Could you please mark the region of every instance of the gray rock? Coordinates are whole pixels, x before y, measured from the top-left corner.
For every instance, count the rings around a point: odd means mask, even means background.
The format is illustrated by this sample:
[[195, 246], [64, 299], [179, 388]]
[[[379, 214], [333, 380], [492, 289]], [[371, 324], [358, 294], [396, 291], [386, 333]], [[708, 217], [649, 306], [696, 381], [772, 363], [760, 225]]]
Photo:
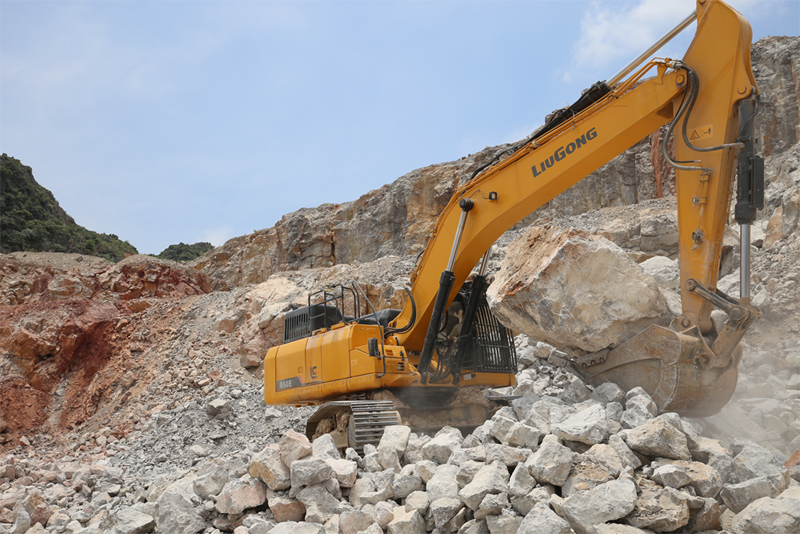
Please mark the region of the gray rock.
[[784, 491], [777, 498], [763, 497], [751, 503], [742, 511], [736, 515], [729, 529], [732, 534], [795, 534], [800, 531], [800, 487], [794, 486]]
[[657, 419], [652, 419], [628, 432], [624, 440], [631, 449], [648, 456], [662, 456], [668, 458], [683, 460], [691, 459], [685, 435], [679, 430], [665, 421]]
[[486, 517], [486, 523], [490, 533], [493, 534], [517, 534], [523, 518], [511, 510], [503, 509], [501, 515], [490, 515]]
[[279, 447], [283, 463], [287, 466], [291, 467], [294, 461], [301, 459], [312, 454], [313, 449], [311, 444], [306, 436], [292, 430], [288, 430], [282, 437], [279, 442]]
[[625, 392], [617, 385], [611, 382], [606, 382], [595, 388], [591, 395], [591, 398], [605, 405], [612, 402], [621, 403], [625, 401]]
[[562, 487], [561, 493], [562, 497], [567, 497], [577, 493], [586, 491], [596, 487], [615, 478], [610, 472], [594, 462], [587, 460], [582, 460], [574, 463], [570, 473]]
[[392, 425], [394, 426], [389, 426], [384, 429], [383, 435], [377, 448], [380, 451], [384, 449], [388, 449], [394, 451], [400, 458], [404, 455], [406, 451], [411, 433], [411, 429], [409, 427], [400, 425]]
[[458, 498], [460, 488], [457, 481], [457, 477], [459, 470], [459, 466], [449, 465], [440, 465], [436, 470], [433, 476], [426, 484], [426, 490], [428, 494], [441, 498], [447, 497]]
[[151, 531], [156, 525], [155, 519], [151, 516], [137, 511], [130, 508], [124, 508], [116, 514], [116, 522], [114, 527], [117, 534], [143, 534]]
[[445, 427], [435, 435], [433, 439], [422, 446], [421, 450], [425, 459], [433, 461], [439, 464], [445, 464], [456, 449], [459, 448], [463, 440], [463, 436], [459, 430], [451, 427]]
[[425, 485], [421, 477], [415, 471], [415, 465], [406, 465], [400, 472], [395, 474], [392, 483], [392, 490], [395, 497], [401, 499], [406, 497], [413, 492], [425, 489]]
[[340, 505], [339, 501], [330, 494], [322, 484], [316, 484], [305, 488], [297, 494], [297, 500], [303, 503], [306, 511], [305, 516], [305, 521], [313, 523], [323, 524], [335, 514], [339, 513]]
[[552, 484], [556, 486], [562, 486], [566, 480], [568, 476], [576, 456], [574, 452], [560, 444], [557, 437], [551, 434], [545, 437], [539, 449], [526, 461], [525, 465], [533, 477], [540, 483]]
[[417, 510], [413, 510], [403, 513], [401, 509], [395, 509], [395, 517], [387, 526], [387, 534], [426, 534], [425, 522]]
[[581, 411], [565, 420], [559, 423], [551, 424], [551, 432], [562, 439], [570, 441], [575, 441], [591, 445], [604, 442], [608, 438], [609, 434], [608, 426], [605, 409], [600, 405], [595, 405]]
[[527, 467], [522, 464], [518, 464], [515, 468], [509, 480], [509, 494], [513, 497], [519, 497], [528, 494], [536, 485], [536, 481], [530, 474]]
[[209, 402], [206, 406], [206, 413], [210, 416], [218, 416], [223, 417], [231, 412], [231, 408], [230, 403], [228, 400], [221, 398], [216, 398]]
[[504, 493], [499, 494], [487, 494], [483, 499], [474, 515], [475, 519], [484, 519], [491, 515], [500, 515], [503, 509], [509, 508], [508, 494]]
[[157, 507], [157, 514], [155, 518], [157, 527], [160, 532], [167, 532], [177, 534], [194, 534], [203, 530], [206, 525], [204, 520], [195, 512], [191, 501], [182, 494], [175, 491], [166, 490], [156, 501]]
[[659, 484], [677, 489], [687, 485], [692, 481], [692, 477], [687, 474], [684, 469], [676, 465], [664, 465], [656, 468], [650, 478]]
[[348, 510], [341, 513], [340, 518], [340, 531], [344, 534], [356, 534], [367, 529], [370, 525], [375, 523], [375, 518], [370, 514], [362, 510]]
[[[415, 491], [407, 496], [404, 502], [406, 510], [414, 509], [424, 516], [429, 508], [430, 504], [429, 494], [424, 491]], [[379, 505], [385, 503], [377, 503]], [[382, 524], [382, 528], [386, 527]]]
[[464, 507], [464, 503], [458, 498], [445, 497], [443, 498], [434, 499], [430, 504], [430, 512], [433, 518], [435, 527], [440, 528], [442, 527], [455, 517], [458, 512]]
[[527, 516], [536, 504], [541, 502], [545, 504], [549, 503], [551, 497], [555, 492], [553, 486], [547, 485], [535, 487], [526, 495], [512, 497], [510, 503], [513, 509], [523, 516]]
[[260, 506], [267, 501], [265, 485], [259, 480], [248, 477], [232, 480], [226, 483], [224, 487], [217, 497], [216, 506], [216, 510], [221, 513], [232, 514], [237, 514], [241, 513], [246, 509]]
[[525, 462], [530, 456], [530, 449], [513, 447], [505, 445], [489, 443], [485, 447], [485, 459], [487, 463], [499, 461], [508, 467], [512, 467]]
[[633, 511], [627, 516], [626, 521], [631, 525], [638, 528], [644, 528], [658, 532], [671, 532], [686, 525], [689, 521], [690, 513], [686, 497], [690, 496], [672, 488], [661, 488], [651, 483], [645, 486], [640, 484], [640, 493]]
[[322, 525], [311, 523], [289, 521], [291, 522], [280, 523], [268, 532], [271, 534], [324, 534], [325, 531]]
[[322, 459], [329, 458], [340, 461], [341, 455], [336, 447], [334, 443], [333, 438], [330, 434], [324, 434], [314, 439], [312, 446], [312, 455]]
[[614, 449], [618, 456], [625, 466], [629, 466], [633, 469], [638, 469], [643, 464], [640, 460], [627, 445], [622, 438], [616, 435], [609, 436], [608, 444]]
[[508, 492], [508, 485], [509, 475], [506, 466], [499, 462], [495, 462], [481, 469], [475, 476], [472, 481], [459, 492], [458, 496], [470, 509], [477, 510], [481, 502], [486, 495], [490, 493], [494, 494]]
[[636, 485], [630, 479], [622, 478], [607, 482], [587, 491], [573, 495], [559, 502], [554, 502], [553, 506], [558, 514], [566, 519], [575, 531], [579, 534], [591, 533], [593, 525], [625, 517], [634, 509], [637, 497]]
[[223, 467], [217, 464], [212, 464], [193, 480], [193, 490], [199, 496], [206, 499], [211, 495], [216, 495], [220, 493], [225, 485], [230, 479], [228, 471]]
[[325, 461], [332, 469], [334, 477], [338, 482], [340, 487], [347, 488], [352, 487], [355, 483], [357, 477], [358, 467], [356, 462], [348, 460], [327, 458]]
[[306, 459], [296, 460], [292, 462], [290, 467], [292, 488], [300, 488], [298, 487], [323, 483], [328, 479], [334, 476], [334, 470], [321, 458], [311, 457]]
[[763, 476], [750, 479], [737, 484], [727, 484], [723, 486], [720, 495], [722, 499], [728, 507], [736, 513], [738, 513], [745, 509], [749, 504], [756, 500], [766, 497], [777, 497], [784, 489], [785, 485], [777, 483], [774, 477]]
[[543, 503], [536, 503], [520, 524], [518, 531], [521, 534], [572, 534], [572, 529], [567, 521], [560, 517], [547, 506]]
[[623, 413], [620, 422], [624, 428], [632, 429], [642, 425], [657, 414], [657, 406], [649, 395], [646, 394], [642, 395], [635, 395], [627, 399], [624, 412]]

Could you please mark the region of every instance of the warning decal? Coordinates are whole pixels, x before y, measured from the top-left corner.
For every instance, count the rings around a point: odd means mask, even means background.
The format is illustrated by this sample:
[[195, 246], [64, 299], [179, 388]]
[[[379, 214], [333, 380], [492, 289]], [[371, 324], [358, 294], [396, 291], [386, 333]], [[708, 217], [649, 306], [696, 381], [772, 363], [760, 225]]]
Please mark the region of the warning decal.
[[692, 129], [689, 133], [689, 140], [692, 141], [700, 140], [713, 137], [713, 129], [711, 124], [704, 126]]

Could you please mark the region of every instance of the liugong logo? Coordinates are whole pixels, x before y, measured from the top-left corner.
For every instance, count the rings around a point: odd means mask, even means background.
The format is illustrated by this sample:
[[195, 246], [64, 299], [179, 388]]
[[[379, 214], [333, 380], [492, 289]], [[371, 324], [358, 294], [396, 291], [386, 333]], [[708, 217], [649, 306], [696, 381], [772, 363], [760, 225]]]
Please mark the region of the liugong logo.
[[538, 164], [533, 166], [532, 170], [534, 177], [537, 177], [551, 167], [557, 162], [563, 160], [567, 155], [571, 154], [576, 150], [597, 137], [597, 133], [593, 127], [585, 134], [575, 139], [575, 142], [571, 142], [565, 146], [560, 147], [547, 159]]

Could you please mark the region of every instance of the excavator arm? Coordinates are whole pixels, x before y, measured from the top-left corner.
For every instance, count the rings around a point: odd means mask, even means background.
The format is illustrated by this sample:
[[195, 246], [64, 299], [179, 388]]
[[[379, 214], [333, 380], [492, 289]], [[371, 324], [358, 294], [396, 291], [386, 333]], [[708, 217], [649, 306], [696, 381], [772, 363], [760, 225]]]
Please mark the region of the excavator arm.
[[[637, 340], [635, 355], [627, 354], [626, 365], [617, 365], [613, 354], [600, 357], [605, 365], [591, 369], [592, 357], [584, 358], [578, 365], [580, 374], [594, 383], [613, 379], [631, 387], [647, 381], [652, 394], [664, 387], [662, 365], [651, 366], [653, 361], [673, 362], [674, 386], [658, 398], [661, 408], [696, 413], [715, 411], [727, 402], [735, 382], [725, 384], [724, 392], [712, 384], [720, 379], [719, 373], [704, 371], [735, 368], [736, 348], [745, 330], [760, 316], [745, 292], [740, 303], [715, 294], [737, 148], [750, 144], [746, 158], [757, 163], [746, 130], [751, 127], [758, 91], [750, 63], [751, 28], [744, 18], [722, 1], [698, 0], [696, 16], [698, 27], [694, 40], [682, 61], [652, 60], [622, 83], [612, 84], [611, 90], [573, 116], [535, 136], [505, 159], [458, 189], [442, 214], [412, 278], [412, 294], [416, 302], [417, 326], [399, 337], [400, 345], [422, 352], [419, 365], [423, 378], [435, 362], [433, 342], [442, 314], [472, 270], [491, 245], [507, 229], [658, 128], [670, 123], [675, 135], [676, 158], [676, 172], [679, 231], [679, 256], [683, 313], [674, 324], [686, 339], [678, 339], [679, 352], [690, 359], [698, 376], [691, 379], [693, 394], [684, 396], [687, 369], [677, 369], [678, 354], [667, 355], [649, 345], [673, 341], [668, 334]], [[715, 304], [732, 316], [723, 332], [715, 333], [709, 316]], [[753, 200], [745, 195], [755, 187], [751, 181], [739, 195], [751, 216], [739, 220], [747, 225], [754, 220]], [[408, 305], [396, 320], [400, 325], [411, 319]], [[651, 379], [643, 381], [643, 369], [649, 365]], [[707, 346], [704, 336], [714, 337], [713, 347]], [[748, 287], [744, 273], [742, 287]]]
[[[656, 59], [640, 66], [661, 41], [608, 81], [598, 83], [570, 108], [565, 108], [533, 136], [504, 153], [505, 158], [477, 171], [454, 195], [441, 214], [423, 254], [411, 276], [410, 299], [402, 311], [382, 318], [374, 309], [370, 317], [346, 316], [327, 299], [287, 314], [285, 344], [269, 349], [265, 359], [265, 399], [268, 404], [314, 404], [362, 392], [387, 388], [416, 391], [467, 386], [502, 386], [514, 384], [515, 359], [493, 359], [502, 364], [479, 367], [463, 353], [474, 322], [488, 308], [479, 301], [487, 283], [482, 271], [491, 245], [510, 227], [655, 130], [668, 124], [675, 137], [675, 158], [662, 154], [676, 169], [680, 242], [679, 249], [683, 312], [668, 329], [654, 325], [612, 351], [563, 362], [593, 385], [612, 380], [624, 388], [643, 386], [662, 409], [697, 415], [716, 412], [726, 403], [735, 388], [740, 338], [760, 314], [749, 302], [746, 259], [749, 244], [743, 242], [743, 292], [739, 301], [715, 292], [735, 164], [739, 169], [736, 214], [745, 239], [763, 193], [763, 166], [753, 152], [752, 119], [757, 107], [758, 90], [750, 65], [751, 28], [745, 19], [721, 0], [697, 0], [697, 11], [672, 31], [673, 35], [696, 20], [696, 34], [683, 60]], [[463, 315], [463, 325], [455, 352], [437, 345], [447, 310], [482, 257], [484, 261], [480, 274], [472, 278], [472, 293]], [[714, 305], [728, 312], [729, 321], [718, 333], [709, 317]], [[509, 335], [497, 329], [486, 338], [507, 340]]]

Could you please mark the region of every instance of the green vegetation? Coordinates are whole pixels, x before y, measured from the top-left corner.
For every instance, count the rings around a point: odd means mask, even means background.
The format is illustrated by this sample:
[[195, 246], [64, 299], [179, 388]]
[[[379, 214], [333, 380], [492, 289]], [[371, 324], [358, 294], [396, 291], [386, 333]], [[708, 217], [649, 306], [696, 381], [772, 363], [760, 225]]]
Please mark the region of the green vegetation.
[[116, 262], [124, 259], [126, 253], [137, 254], [136, 248], [126, 241], [121, 241], [115, 234], [99, 234], [78, 225], [59, 205], [52, 193], [37, 183], [33, 176], [31, 167], [25, 166], [17, 159], [3, 154], [0, 158], [0, 252], [7, 253], [19, 251], [75, 253], [98, 256]]
[[206, 253], [214, 248], [209, 242], [200, 242], [190, 245], [182, 243], [175, 245], [171, 245], [157, 256], [159, 258], [179, 262], [183, 261], [186, 262], [190, 261]]

